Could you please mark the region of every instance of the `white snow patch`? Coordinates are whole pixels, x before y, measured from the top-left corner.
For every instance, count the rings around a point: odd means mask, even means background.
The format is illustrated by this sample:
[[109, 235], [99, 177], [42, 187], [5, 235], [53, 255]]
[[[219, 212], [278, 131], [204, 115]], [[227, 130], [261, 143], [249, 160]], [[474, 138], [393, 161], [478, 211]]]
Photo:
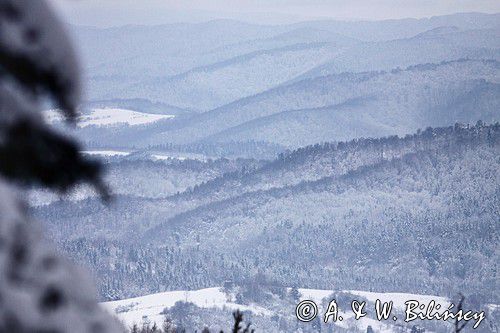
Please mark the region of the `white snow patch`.
[[[147, 124], [161, 120], [174, 118], [176, 116], [174, 115], [153, 114], [124, 109], [114, 108], [96, 108], [91, 111], [90, 114], [84, 114], [79, 117], [78, 127], [97, 126], [104, 126], [120, 124], [139, 125]], [[48, 110], [43, 112], [45, 120], [50, 123], [63, 121], [63, 117], [58, 110]]]
[[174, 159], [183, 161], [184, 160], [197, 160], [202, 162], [206, 162], [208, 159], [208, 157], [204, 155], [200, 154], [190, 153], [178, 153], [172, 152], [170, 153], [156, 152], [152, 154], [151, 153], [151, 158], [155, 160], [169, 160]]
[[127, 156], [131, 153], [129, 152], [124, 151], [108, 150], [89, 150], [85, 151], [82, 151], [83, 154], [91, 155], [106, 156]]
[[152, 155], [153, 159], [160, 160], [167, 160], [172, 159], [185, 160], [188, 158], [183, 156], [179, 156], [163, 155], [154, 154]]
[[270, 315], [273, 313], [263, 307], [255, 306], [241, 305], [227, 301], [227, 296], [222, 292], [222, 288], [217, 287], [192, 291], [173, 291], [160, 293], [139, 297], [122, 300], [100, 303], [106, 310], [115, 315], [128, 326], [132, 326], [134, 323], [138, 324], [142, 323], [144, 319], [161, 324], [165, 317], [160, 313], [166, 308], [173, 307], [177, 301], [191, 302], [202, 308], [227, 308], [231, 310], [239, 309], [243, 311], [250, 311], [258, 315]]

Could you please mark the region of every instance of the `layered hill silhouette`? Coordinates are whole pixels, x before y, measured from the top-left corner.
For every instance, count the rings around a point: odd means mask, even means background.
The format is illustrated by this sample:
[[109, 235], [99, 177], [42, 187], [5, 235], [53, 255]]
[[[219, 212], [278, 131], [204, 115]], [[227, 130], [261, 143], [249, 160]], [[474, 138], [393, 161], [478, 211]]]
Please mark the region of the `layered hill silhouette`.
[[[402, 138], [365, 139], [306, 147], [283, 155], [263, 166], [244, 167], [239, 171], [226, 174], [184, 193], [163, 199], [155, 199], [119, 196], [113, 213], [92, 198], [75, 204], [55, 203], [38, 209], [38, 215], [51, 217], [50, 226], [54, 236], [77, 257], [91, 264], [106, 282], [113, 275], [115, 294], [131, 296], [120, 286], [131, 285], [137, 277], [147, 282], [143, 288], [134, 285], [135, 292], [150, 292], [166, 283], [173, 288], [187, 282], [193, 288], [208, 285], [219, 279], [238, 278], [262, 269], [275, 281], [304, 285], [325, 286], [331, 280], [342, 289], [362, 283], [371, 288], [389, 290], [404, 290], [443, 294], [455, 290], [480, 293], [495, 280], [494, 273], [475, 269], [483, 265], [493, 265], [496, 259], [493, 248], [499, 237], [496, 219], [498, 207], [498, 172], [499, 126], [479, 123], [475, 126], [455, 126], [425, 130]], [[129, 246], [140, 248], [149, 244], [138, 258], [111, 254], [124, 252]], [[175, 251], [175, 257], [167, 267], [159, 258], [170, 251]], [[110, 294], [111, 285], [102, 284], [103, 294]], [[139, 271], [133, 268], [139, 264], [149, 268]], [[100, 252], [98, 262], [87, 261], [96, 257], [96, 251]], [[184, 274], [193, 275], [193, 279], [181, 280]], [[410, 278], [404, 272], [419, 272]]]

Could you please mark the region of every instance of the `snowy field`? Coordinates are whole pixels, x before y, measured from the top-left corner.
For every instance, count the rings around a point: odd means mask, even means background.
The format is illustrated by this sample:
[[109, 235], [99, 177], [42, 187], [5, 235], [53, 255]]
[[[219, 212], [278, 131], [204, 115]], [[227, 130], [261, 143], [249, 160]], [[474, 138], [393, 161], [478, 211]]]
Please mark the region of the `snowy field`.
[[175, 291], [159, 293], [140, 297], [116, 301], [101, 303], [105, 309], [114, 314], [129, 327], [135, 323], [140, 324], [143, 320], [147, 320], [161, 324], [165, 317], [160, 313], [166, 308], [173, 307], [177, 301], [191, 302], [202, 308], [226, 308], [232, 310], [239, 309], [243, 311], [248, 310], [258, 315], [271, 315], [272, 312], [264, 308], [257, 306], [247, 306], [229, 302], [228, 303], [226, 294], [223, 293], [219, 287], [215, 287], [192, 291]]
[[[140, 324], [144, 321], [155, 322], [161, 324], [165, 317], [160, 313], [166, 308], [170, 308], [178, 301], [191, 302], [202, 308], [215, 308], [233, 310], [252, 311], [255, 315], [272, 316], [274, 311], [258, 305], [244, 305], [228, 302], [228, 297], [220, 287], [210, 288], [192, 291], [175, 291], [159, 293], [135, 298], [101, 303], [106, 310], [115, 315], [126, 325]], [[371, 303], [379, 299], [383, 302], [393, 301], [394, 309], [399, 312], [405, 308], [404, 302], [408, 300], [417, 300], [422, 303], [427, 303], [432, 300], [444, 307], [449, 306], [449, 302], [445, 297], [399, 293], [379, 293], [360, 291], [345, 291], [353, 296], [353, 301], [358, 295], [362, 299], [366, 299]], [[366, 330], [368, 326], [372, 326], [378, 332], [394, 332], [394, 325], [387, 324], [368, 317], [362, 318], [358, 321], [354, 320], [352, 311], [344, 309], [338, 313], [345, 319], [341, 322], [337, 321], [336, 325], [346, 328], [354, 326], [362, 330]], [[320, 316], [325, 312], [321, 305], [324, 299], [328, 299], [332, 294], [333, 290], [299, 289], [301, 300], [313, 300], [318, 306]]]
[[131, 152], [112, 150], [85, 150], [87, 151], [82, 151], [83, 154], [99, 156], [128, 156], [130, 153]]
[[[90, 114], [84, 114], [79, 117], [78, 127], [99, 126], [106, 126], [120, 124], [126, 124], [131, 126], [136, 125], [143, 125], [161, 120], [174, 118], [174, 115], [153, 114], [124, 109], [112, 108], [96, 108], [91, 111]], [[45, 119], [50, 123], [63, 121], [63, 118], [58, 110], [46, 110], [44, 114]]]

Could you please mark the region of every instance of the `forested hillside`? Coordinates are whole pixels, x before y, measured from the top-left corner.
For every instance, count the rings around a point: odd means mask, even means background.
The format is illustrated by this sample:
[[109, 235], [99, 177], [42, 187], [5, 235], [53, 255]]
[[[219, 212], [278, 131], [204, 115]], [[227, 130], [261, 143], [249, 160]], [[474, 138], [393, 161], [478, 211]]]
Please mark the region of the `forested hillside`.
[[242, 280], [261, 271], [277, 284], [321, 288], [355, 288], [360, 285], [379, 291], [399, 291], [446, 295], [459, 291], [478, 294], [493, 302], [499, 299], [496, 293], [483, 294], [496, 282], [498, 257], [495, 247], [499, 240], [499, 152], [500, 126], [478, 124], [472, 127], [459, 125], [425, 130], [403, 138], [361, 139], [345, 143], [317, 145], [290, 152], [265, 165], [242, 169], [217, 178], [182, 194], [163, 199], [118, 197], [112, 212], [91, 198], [76, 204], [56, 203], [37, 209], [36, 214], [45, 219], [62, 248], [74, 257], [92, 267], [101, 281], [101, 294], [107, 299], [172, 289], [208, 287], [224, 280]]
[[[228, 173], [236, 172], [244, 168], [255, 169], [265, 162], [251, 159], [222, 159], [202, 161], [194, 159], [180, 159], [167, 157], [163, 159], [163, 155], [147, 154], [138, 152], [123, 156], [100, 157], [107, 161], [106, 166], [105, 179], [115, 196], [122, 196], [144, 198], [162, 198], [174, 195]], [[62, 199], [55, 193], [45, 190], [36, 189], [30, 193], [33, 205], [41, 205]], [[80, 186], [62, 198], [68, 200], [77, 201], [92, 197], [98, 199], [99, 195], [90, 186]]]

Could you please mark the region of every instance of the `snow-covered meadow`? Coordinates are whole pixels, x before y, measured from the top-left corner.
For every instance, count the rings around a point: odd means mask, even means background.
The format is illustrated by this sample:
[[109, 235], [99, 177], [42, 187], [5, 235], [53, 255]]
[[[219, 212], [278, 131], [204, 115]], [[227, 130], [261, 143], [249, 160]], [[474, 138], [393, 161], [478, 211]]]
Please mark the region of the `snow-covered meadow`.
[[[260, 304], [253, 303], [244, 305], [235, 303], [222, 287], [213, 287], [204, 289], [188, 291], [172, 291], [115, 301], [100, 303], [104, 308], [127, 326], [140, 325], [144, 323], [156, 323], [160, 326], [165, 319], [165, 315], [161, 313], [166, 309], [172, 308], [177, 302], [191, 302], [200, 308], [209, 309], [213, 308], [227, 310], [229, 318], [230, 312], [237, 310], [252, 312], [252, 316], [265, 317], [271, 317], [283, 310]], [[444, 308], [449, 306], [450, 301], [444, 297], [404, 293], [382, 293], [352, 290], [341, 291], [345, 295], [349, 295], [353, 300], [366, 301], [370, 304], [374, 304], [377, 299], [383, 302], [393, 302], [394, 311], [404, 311], [406, 300], [416, 300], [423, 304], [427, 304], [432, 300]], [[398, 327], [396, 323], [389, 321], [378, 321], [371, 316], [364, 317], [358, 320], [354, 319], [352, 310], [343, 308], [339, 310], [339, 315], [343, 317], [343, 321], [337, 321], [335, 325], [347, 329], [354, 327], [365, 332], [369, 325], [378, 332], [396, 332]], [[300, 300], [310, 300], [316, 303], [319, 309], [318, 316], [321, 320], [326, 310], [326, 306], [331, 300], [335, 292], [331, 290], [299, 288]], [[293, 319], [295, 315], [294, 309], [290, 308], [289, 317]], [[367, 306], [367, 312], [374, 311]], [[286, 290], [290, 292], [290, 287]], [[402, 320], [397, 323], [402, 324]]]
[[[114, 108], [97, 108], [91, 110], [90, 113], [82, 114], [79, 118], [78, 127], [82, 128], [90, 126], [106, 126], [124, 124], [131, 126], [149, 124], [160, 120], [171, 119], [175, 117], [174, 115], [155, 114], [147, 113], [124, 109]], [[45, 118], [49, 123], [61, 122], [63, 119], [57, 110], [48, 110], [43, 113]]]

